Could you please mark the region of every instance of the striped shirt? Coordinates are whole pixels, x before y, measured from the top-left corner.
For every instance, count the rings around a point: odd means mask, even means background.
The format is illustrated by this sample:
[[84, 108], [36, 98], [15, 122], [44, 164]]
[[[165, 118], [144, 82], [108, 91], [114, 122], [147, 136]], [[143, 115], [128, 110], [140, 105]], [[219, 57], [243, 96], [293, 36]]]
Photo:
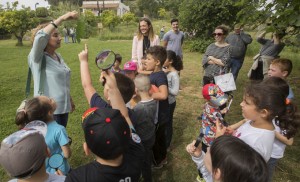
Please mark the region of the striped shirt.
[[[229, 72], [230, 60], [230, 45], [223, 47], [219, 47], [214, 44], [216, 43], [211, 43], [207, 48], [202, 60], [202, 65], [204, 69], [204, 76], [211, 77], [213, 77], [219, 75], [223, 73], [227, 73]], [[208, 64], [209, 58], [208, 60], [208, 56], [212, 56], [218, 59], [221, 59], [222, 63], [226, 66], [222, 66], [215, 64]]]
[[260, 55], [269, 56], [274, 57], [274, 58], [278, 57], [278, 56], [283, 49], [285, 45], [284, 43], [274, 44], [275, 43], [271, 40], [262, 38], [257, 38], [257, 42], [261, 44], [262, 46], [260, 51]]

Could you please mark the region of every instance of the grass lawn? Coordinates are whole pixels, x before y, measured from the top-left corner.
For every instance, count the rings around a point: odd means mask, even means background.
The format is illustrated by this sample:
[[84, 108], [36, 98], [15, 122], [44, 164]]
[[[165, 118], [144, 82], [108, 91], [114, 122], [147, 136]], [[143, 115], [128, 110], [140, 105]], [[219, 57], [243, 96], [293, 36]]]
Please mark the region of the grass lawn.
[[[202, 76], [201, 60], [202, 56], [200, 53], [195, 53], [184, 50], [184, 69], [181, 74], [181, 84], [183, 89], [177, 97], [177, 105], [174, 117], [174, 134], [172, 142], [172, 149], [168, 156], [168, 164], [160, 170], [153, 172], [155, 181], [174, 181], [178, 182], [189, 181], [195, 181], [197, 174], [196, 168], [190, 157], [185, 151], [185, 146], [195, 138], [199, 132], [199, 123], [196, 119], [200, 114], [202, 109], [202, 105], [204, 101], [201, 96], [200, 83]], [[70, 116], [67, 128], [68, 135], [73, 138], [72, 148], [72, 156], [70, 159], [70, 163], [73, 168], [91, 161], [92, 157], [85, 157], [82, 147], [83, 140], [83, 133], [81, 127], [81, 114], [89, 107], [84, 95], [80, 80], [78, 54], [83, 48], [86, 41], [89, 46], [89, 53], [90, 69], [94, 85], [98, 92], [102, 94], [102, 86], [98, 83], [99, 71], [94, 62], [94, 58], [98, 52], [104, 49], [111, 49], [123, 56], [123, 63], [129, 60], [131, 56], [131, 40], [122, 40], [100, 41], [96, 38], [92, 38], [79, 44], [66, 44], [62, 43], [62, 47], [57, 52], [61, 53], [63, 57], [72, 71], [71, 84], [71, 94], [76, 105], [76, 110]], [[27, 76], [27, 56], [31, 47], [29, 42], [24, 42], [26, 46], [20, 47], [15, 47], [16, 40], [5, 40], [0, 42], [0, 66], [3, 70], [0, 73], [0, 98], [1, 102], [0, 109], [0, 138], [1, 142], [8, 135], [17, 129], [14, 123], [15, 112], [21, 101], [25, 96], [25, 87]], [[286, 148], [285, 157], [280, 161], [276, 171], [274, 181], [300, 181], [300, 161], [299, 134], [295, 139], [294, 145]], [[249, 46], [247, 57], [244, 65], [240, 72], [237, 82], [237, 91], [234, 92], [234, 101], [232, 105], [230, 113], [226, 116], [227, 121], [233, 123], [242, 119], [240, 106], [239, 105], [242, 99], [243, 89], [248, 81], [246, 75], [252, 62], [252, 56], [258, 52], [258, 44], [255, 42]], [[292, 74], [290, 76], [289, 81], [294, 91], [296, 98], [296, 102], [299, 106], [300, 80], [300, 58], [299, 54], [293, 53], [286, 47], [281, 57], [286, 57], [292, 59], [294, 66]], [[2, 168], [0, 168], [0, 181], [7, 181], [9, 178]]]

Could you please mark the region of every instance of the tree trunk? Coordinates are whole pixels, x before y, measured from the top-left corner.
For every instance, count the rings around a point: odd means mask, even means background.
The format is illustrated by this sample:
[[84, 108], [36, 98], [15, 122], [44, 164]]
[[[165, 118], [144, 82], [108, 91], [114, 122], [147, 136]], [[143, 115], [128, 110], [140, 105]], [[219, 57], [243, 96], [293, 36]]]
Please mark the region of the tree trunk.
[[22, 43], [23, 36], [19, 36], [15, 34], [16, 37], [18, 41], [16, 45], [17, 46], [23, 46], [23, 41]]

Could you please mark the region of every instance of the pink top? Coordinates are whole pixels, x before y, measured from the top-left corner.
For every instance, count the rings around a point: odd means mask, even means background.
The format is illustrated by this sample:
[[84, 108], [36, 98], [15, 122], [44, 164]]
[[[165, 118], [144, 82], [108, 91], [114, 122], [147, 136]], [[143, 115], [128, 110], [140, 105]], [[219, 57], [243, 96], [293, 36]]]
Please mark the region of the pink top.
[[[138, 40], [137, 36], [134, 36], [133, 40], [132, 49], [132, 60], [138, 62], [138, 67], [141, 66], [141, 59], [143, 55], [143, 39]], [[160, 45], [160, 40], [158, 36], [156, 34], [153, 41], [150, 41], [150, 46]]]

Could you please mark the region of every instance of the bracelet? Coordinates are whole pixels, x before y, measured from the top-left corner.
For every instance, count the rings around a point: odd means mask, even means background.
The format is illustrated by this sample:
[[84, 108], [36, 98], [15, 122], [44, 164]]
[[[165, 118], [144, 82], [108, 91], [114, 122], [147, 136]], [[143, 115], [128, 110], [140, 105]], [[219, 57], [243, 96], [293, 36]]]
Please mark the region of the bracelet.
[[52, 20], [51, 24], [56, 28], [58, 28], [58, 27]]

